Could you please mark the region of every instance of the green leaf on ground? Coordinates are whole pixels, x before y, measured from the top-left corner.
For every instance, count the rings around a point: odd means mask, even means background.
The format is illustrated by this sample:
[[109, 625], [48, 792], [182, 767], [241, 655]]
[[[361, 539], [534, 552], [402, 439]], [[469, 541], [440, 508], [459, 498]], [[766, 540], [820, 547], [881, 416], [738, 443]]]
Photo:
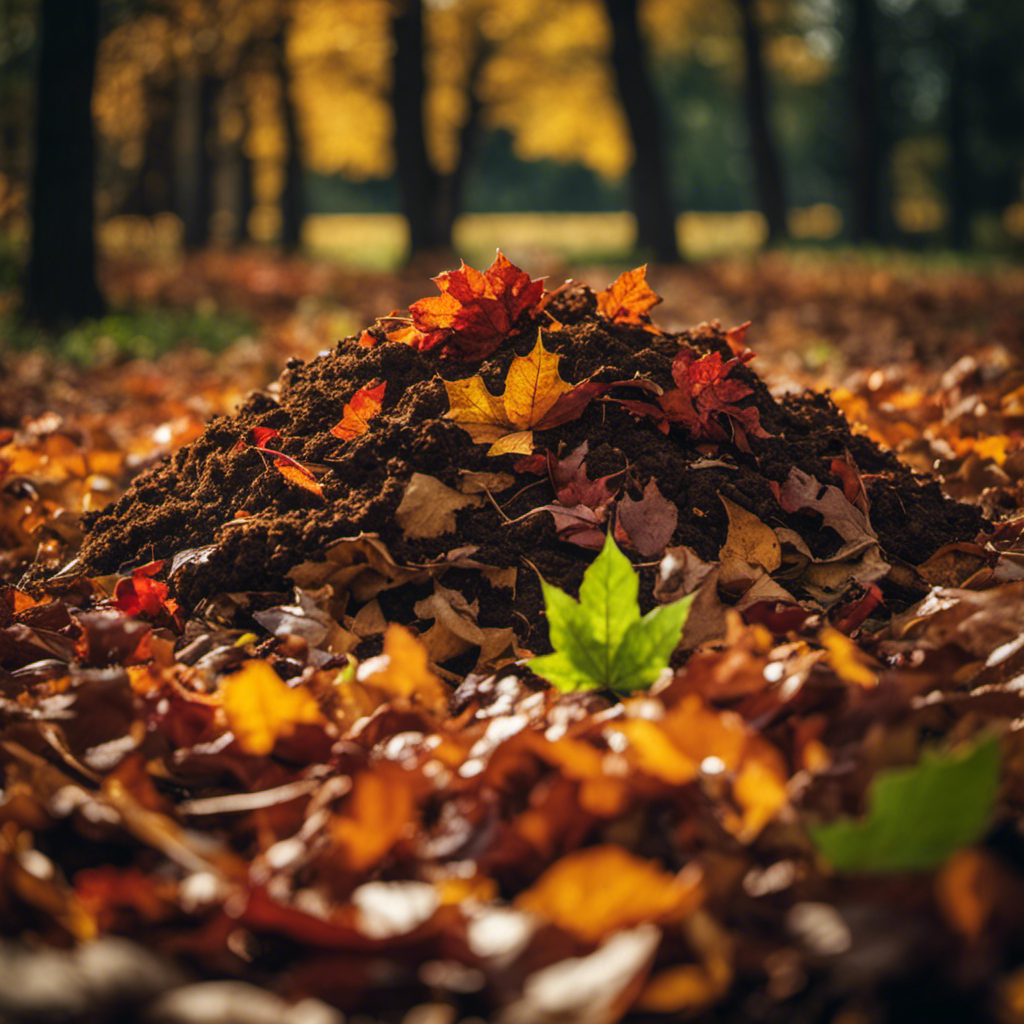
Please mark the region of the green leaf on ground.
[[584, 574], [578, 602], [558, 588], [542, 582], [553, 654], [535, 658], [529, 663], [531, 670], [562, 690], [605, 688], [627, 691], [651, 686], [666, 667], [680, 638], [693, 596], [655, 608], [641, 619], [638, 601], [638, 578], [629, 561], [609, 535], [598, 557]]
[[1000, 746], [998, 737], [990, 736], [967, 748], [948, 753], [925, 752], [916, 766], [882, 771], [873, 782], [868, 796], [868, 813], [862, 820], [843, 819], [809, 830], [821, 854], [837, 871], [851, 873], [875, 873], [926, 870], [940, 866], [954, 851], [981, 838], [988, 825], [999, 788]]

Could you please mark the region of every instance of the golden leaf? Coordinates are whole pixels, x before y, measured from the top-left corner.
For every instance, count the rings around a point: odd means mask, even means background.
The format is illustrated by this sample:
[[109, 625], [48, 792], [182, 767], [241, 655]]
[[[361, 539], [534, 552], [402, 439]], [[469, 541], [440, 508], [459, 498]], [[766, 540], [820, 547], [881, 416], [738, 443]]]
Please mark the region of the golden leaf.
[[290, 688], [266, 662], [253, 660], [243, 663], [241, 670], [228, 678], [222, 689], [222, 705], [230, 727], [242, 749], [248, 754], [265, 755], [271, 753], [278, 738], [290, 736], [300, 724], [317, 724], [323, 721], [317, 702], [304, 687]]
[[598, 941], [608, 935], [643, 922], [680, 921], [697, 909], [703, 901], [702, 874], [695, 865], [690, 865], [677, 875], [669, 874], [651, 862], [640, 859], [619, 846], [603, 845], [583, 849], [560, 858], [527, 890], [516, 899], [516, 907], [535, 914], [588, 941]]
[[450, 405], [447, 417], [453, 419], [478, 443], [493, 442], [488, 455], [509, 454], [528, 454], [532, 449], [532, 428], [541, 423], [559, 399], [571, 387], [560, 376], [558, 369], [560, 357], [544, 348], [542, 334], [539, 329], [536, 344], [527, 357], [517, 356], [511, 363], [506, 377], [504, 393], [500, 396], [492, 395], [479, 375], [466, 380], [445, 382]]
[[646, 318], [648, 311], [663, 300], [648, 285], [646, 279], [647, 264], [628, 271], [624, 272], [608, 287], [597, 294], [598, 311], [609, 320], [621, 323], [641, 324]]
[[438, 712], [446, 711], [448, 704], [448, 692], [444, 685], [430, 669], [428, 653], [425, 647], [409, 630], [398, 624], [391, 624], [385, 629], [383, 655], [365, 664], [366, 672], [360, 671], [360, 681], [383, 691], [389, 698], [398, 697], [417, 700], [426, 707]]

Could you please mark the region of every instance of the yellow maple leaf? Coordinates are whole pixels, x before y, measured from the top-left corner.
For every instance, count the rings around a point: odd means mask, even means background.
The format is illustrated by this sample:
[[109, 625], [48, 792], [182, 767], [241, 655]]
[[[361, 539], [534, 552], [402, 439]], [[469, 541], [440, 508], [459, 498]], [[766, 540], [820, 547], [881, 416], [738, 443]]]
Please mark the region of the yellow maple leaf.
[[243, 663], [241, 670], [228, 678], [221, 691], [223, 708], [230, 727], [242, 749], [249, 754], [266, 755], [272, 752], [278, 738], [290, 736], [300, 724], [317, 724], [323, 721], [317, 702], [304, 687], [289, 687], [266, 662], [253, 660]]
[[540, 329], [537, 342], [528, 356], [517, 356], [508, 369], [503, 396], [492, 395], [479, 375], [465, 380], [445, 382], [450, 405], [447, 417], [453, 419], [478, 443], [491, 443], [488, 455], [511, 454], [529, 454], [533, 447], [532, 429], [543, 421], [560, 397], [571, 388], [558, 373], [559, 356], [545, 349]]

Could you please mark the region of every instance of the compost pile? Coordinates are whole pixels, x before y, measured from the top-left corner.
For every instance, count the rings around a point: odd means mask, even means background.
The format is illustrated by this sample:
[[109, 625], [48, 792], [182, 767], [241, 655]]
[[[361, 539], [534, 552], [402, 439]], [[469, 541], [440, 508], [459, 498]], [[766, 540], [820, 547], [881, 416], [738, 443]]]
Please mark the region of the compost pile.
[[[690, 621], [689, 646], [724, 629], [724, 599], [757, 620], [832, 608], [834, 617], [851, 615], [851, 603], [871, 594], [856, 615], [875, 609], [891, 565], [920, 565], [946, 543], [974, 539], [984, 523], [976, 508], [946, 500], [935, 481], [917, 475], [850, 427], [825, 396], [812, 394], [777, 403], [749, 367], [743, 327], [726, 333], [715, 324], [668, 336], [651, 325], [647, 311], [658, 301], [638, 269], [599, 295], [581, 285], [550, 294], [500, 257], [485, 275], [467, 269], [443, 276], [443, 302], [414, 304], [411, 325], [392, 317], [319, 359], [289, 368], [272, 393], [254, 393], [236, 416], [218, 419], [165, 465], [139, 478], [123, 499], [92, 520], [81, 560], [95, 576], [116, 573], [161, 559], [177, 600], [191, 611], [203, 601], [262, 612], [273, 593], [334, 585], [331, 612], [353, 633], [346, 648], [369, 654], [373, 644], [354, 644], [387, 621], [434, 629], [427, 647], [438, 664], [465, 651], [450, 627], [461, 620], [464, 637], [490, 667], [512, 642], [531, 652], [547, 650], [538, 577], [573, 592], [608, 528], [644, 568], [645, 599], [688, 592], [697, 576], [705, 580], [700, 608]], [[668, 549], [681, 571], [656, 587], [656, 567]], [[896, 577], [886, 610], [908, 603]]]
[[[383, 1021], [613, 1024], [616, 1020], [863, 1021], [1022, 1019], [1024, 736], [1024, 519], [991, 522], [849, 426], [824, 394], [774, 400], [752, 369], [748, 325], [665, 334], [649, 318], [658, 300], [638, 267], [598, 293], [574, 284], [549, 291], [500, 256], [485, 273], [465, 266], [437, 279], [439, 292], [301, 365], [135, 481], [117, 503], [85, 517], [86, 541], [56, 575], [41, 554], [20, 585], [0, 589], [0, 908], [9, 942], [0, 946], [0, 1015], [14, 1019], [197, 1021]], [[575, 644], [624, 645], [647, 675], [568, 687], [551, 667]], [[51, 556], [75, 534], [53, 509], [39, 521]], [[32, 510], [34, 498], [16, 477], [3, 496]], [[22, 456], [14, 440], [0, 451], [0, 479]], [[608, 617], [588, 616], [611, 558], [603, 600]]]

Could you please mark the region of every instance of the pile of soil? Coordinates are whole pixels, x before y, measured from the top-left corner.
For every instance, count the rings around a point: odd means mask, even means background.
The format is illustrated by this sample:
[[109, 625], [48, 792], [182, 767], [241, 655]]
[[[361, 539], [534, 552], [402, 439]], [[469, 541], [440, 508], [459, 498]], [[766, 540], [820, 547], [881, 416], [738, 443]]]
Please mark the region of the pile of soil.
[[[87, 538], [81, 557], [91, 574], [109, 574], [200, 547], [203, 557], [185, 561], [173, 578], [175, 597], [189, 610], [215, 593], [291, 591], [286, 575], [296, 564], [320, 558], [333, 541], [365, 532], [377, 533], [398, 563], [426, 563], [457, 547], [476, 546], [475, 560], [492, 565], [524, 568], [529, 560], [548, 581], [574, 594], [593, 553], [557, 539], [551, 515], [539, 514], [508, 524], [490, 502], [458, 511], [455, 531], [435, 538], [408, 540], [394, 514], [413, 473], [428, 474], [455, 488], [463, 471], [509, 472], [516, 482], [495, 497], [511, 520], [553, 499], [549, 483], [533, 473], [517, 471], [518, 456], [492, 456], [446, 415], [449, 405], [444, 382], [479, 373], [493, 393], [501, 393], [511, 360], [530, 351], [542, 326], [545, 347], [561, 356], [560, 373], [566, 381], [627, 379], [639, 375], [670, 389], [672, 361], [684, 343], [700, 355], [716, 351], [732, 357], [724, 332], [712, 324], [673, 334], [655, 334], [641, 325], [612, 323], [598, 314], [594, 292], [576, 285], [553, 298], [542, 317], [521, 322], [500, 349], [482, 363], [462, 363], [385, 340], [381, 328], [371, 328], [382, 343], [367, 348], [352, 336], [309, 364], [292, 361], [271, 390], [252, 394], [235, 415], [214, 419], [200, 438], [136, 480], [121, 501], [86, 519]], [[768, 438], [751, 437], [749, 454], [726, 442], [714, 446], [713, 459], [729, 464], [692, 469], [697, 460], [708, 462], [709, 447], [675, 426], [666, 434], [616, 403], [593, 401], [577, 420], [535, 435], [536, 448], [565, 455], [587, 440], [590, 477], [630, 468], [631, 487], [641, 487], [651, 478], [680, 511], [672, 545], [688, 545], [704, 560], [715, 560], [729, 527], [721, 494], [773, 526], [787, 525], [804, 536], [816, 556], [838, 549], [841, 539], [812, 513], [786, 514], [771, 492], [796, 466], [824, 483], [842, 484], [831, 472], [831, 461], [849, 453], [868, 482], [872, 522], [885, 554], [918, 565], [947, 542], [973, 539], [985, 523], [977, 509], [945, 498], [935, 480], [917, 475], [866, 437], [855, 434], [826, 395], [813, 393], [776, 402], [758, 376], [744, 364], [733, 372], [754, 390], [741, 404], [756, 404]], [[479, 601], [480, 626], [514, 626], [524, 645], [536, 652], [547, 648], [539, 585], [533, 572], [520, 570], [515, 595], [493, 588], [479, 572], [454, 569], [445, 574], [445, 585]], [[256, 426], [279, 430], [278, 449], [307, 466], [321, 467], [323, 499], [289, 482], [250, 442]], [[359, 388], [386, 381], [383, 409], [363, 436], [344, 442], [329, 433]], [[380, 595], [387, 619], [415, 623], [413, 606], [425, 591], [411, 585]], [[650, 604], [655, 568], [647, 565], [640, 592]]]

